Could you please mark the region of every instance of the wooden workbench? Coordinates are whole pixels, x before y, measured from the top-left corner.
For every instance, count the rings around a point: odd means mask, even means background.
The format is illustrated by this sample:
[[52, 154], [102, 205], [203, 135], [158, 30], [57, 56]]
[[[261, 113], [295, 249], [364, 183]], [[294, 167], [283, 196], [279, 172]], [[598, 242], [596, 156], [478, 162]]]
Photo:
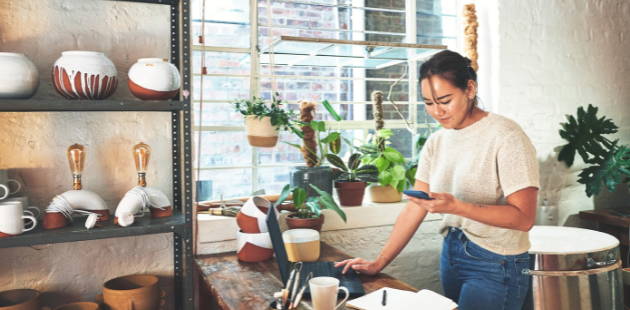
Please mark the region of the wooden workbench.
[[[197, 275], [200, 307], [201, 310], [212, 309], [230, 310], [253, 309], [269, 309], [269, 305], [273, 300], [273, 293], [279, 291], [283, 286], [280, 274], [275, 258], [265, 262], [257, 263], [247, 263], [238, 261], [235, 251], [218, 254], [198, 256], [195, 260], [195, 267]], [[359, 275], [366, 294], [384, 287], [388, 287], [415, 292], [419, 291], [411, 286], [386, 274], [381, 273], [375, 276]], [[323, 242], [321, 242], [321, 253], [319, 261], [341, 261], [352, 257]], [[309, 310], [311, 305], [310, 300], [306, 300], [303, 307]], [[339, 309], [346, 309], [345, 305]]]

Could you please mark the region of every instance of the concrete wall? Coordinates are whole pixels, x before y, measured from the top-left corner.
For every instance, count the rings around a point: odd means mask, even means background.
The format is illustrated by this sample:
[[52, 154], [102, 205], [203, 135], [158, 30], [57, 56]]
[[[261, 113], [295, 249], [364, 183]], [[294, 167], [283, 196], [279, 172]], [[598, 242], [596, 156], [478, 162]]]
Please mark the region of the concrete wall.
[[[125, 193], [136, 184], [135, 170], [130, 149], [141, 140], [153, 148], [148, 175], [148, 184], [165, 192], [168, 197], [172, 197], [169, 113], [0, 113], [0, 168], [9, 169], [11, 175], [22, 180], [25, 188], [21, 194], [28, 195], [34, 205], [44, 209], [55, 196], [72, 188], [72, 178], [65, 155], [65, 149], [73, 143], [83, 144], [88, 152], [83, 179], [84, 188], [95, 192], [103, 197], [112, 211]], [[52, 88], [51, 77], [52, 66], [63, 50], [83, 50], [104, 52], [117, 65], [119, 84], [113, 99], [134, 99], [127, 88], [127, 71], [138, 58], [151, 57], [168, 58], [170, 53], [169, 44], [169, 6], [104, 1], [68, 0], [0, 0], [0, 51], [24, 53], [36, 64], [41, 76], [41, 86], [34, 99], [64, 99]], [[66, 302], [94, 300], [104, 281], [117, 276], [140, 273], [154, 274], [161, 277], [161, 285], [168, 293], [167, 308], [172, 308], [173, 286], [172, 236], [168, 234], [18, 248], [0, 249], [0, 291], [19, 288], [33, 288], [43, 292], [43, 305], [54, 308]]]

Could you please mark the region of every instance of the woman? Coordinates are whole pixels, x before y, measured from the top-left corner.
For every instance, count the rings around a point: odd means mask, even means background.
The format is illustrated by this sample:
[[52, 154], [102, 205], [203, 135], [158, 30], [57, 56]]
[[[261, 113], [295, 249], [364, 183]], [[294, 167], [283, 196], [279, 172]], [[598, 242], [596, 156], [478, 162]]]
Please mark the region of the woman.
[[445, 296], [458, 303], [460, 310], [520, 310], [527, 292], [530, 278], [521, 272], [529, 267], [528, 250], [530, 246], [528, 232], [535, 222], [537, 198], [539, 184], [536, 154], [531, 142], [518, 124], [504, 117], [484, 111], [477, 106], [476, 91], [476, 73], [470, 66], [470, 60], [452, 51], [444, 51], [435, 55], [420, 67], [420, 84], [427, 111], [445, 128], [431, 135], [421, 153], [414, 189], [427, 192], [433, 200], [425, 200], [411, 197], [395, 223], [392, 233], [378, 257], [373, 261], [357, 258], [336, 263], [337, 267], [344, 266], [344, 273], [350, 268], [363, 273], [373, 275], [384, 269], [404, 248], [428, 213], [441, 213], [443, 217], [440, 233], [445, 237], [440, 262], [441, 281]]

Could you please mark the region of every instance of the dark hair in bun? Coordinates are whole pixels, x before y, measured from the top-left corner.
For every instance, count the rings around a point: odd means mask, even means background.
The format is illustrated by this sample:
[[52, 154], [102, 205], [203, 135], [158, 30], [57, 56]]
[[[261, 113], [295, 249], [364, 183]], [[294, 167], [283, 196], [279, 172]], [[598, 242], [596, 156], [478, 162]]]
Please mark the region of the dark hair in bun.
[[[419, 72], [419, 81], [436, 76], [446, 80], [456, 87], [464, 91], [468, 89], [468, 81], [473, 79], [473, 82], [477, 83], [477, 75], [475, 71], [471, 66], [471, 60], [459, 54], [459, 53], [448, 50], [444, 50], [434, 55], [427, 61], [421, 65]], [[471, 109], [477, 105], [477, 99], [475, 96], [474, 103], [471, 107]]]

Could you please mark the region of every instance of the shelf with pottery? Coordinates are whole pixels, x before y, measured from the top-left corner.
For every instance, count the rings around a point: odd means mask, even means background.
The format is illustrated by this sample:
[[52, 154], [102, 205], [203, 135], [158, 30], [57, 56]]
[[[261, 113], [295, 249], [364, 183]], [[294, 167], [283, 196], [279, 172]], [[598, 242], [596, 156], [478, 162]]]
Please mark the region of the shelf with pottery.
[[73, 111], [152, 111], [156, 112], [163, 111], [179, 111], [183, 110], [185, 103], [182, 101], [150, 101], [128, 100], [67, 100], [63, 99], [55, 100], [29, 100], [12, 99], [10, 100], [0, 100], [0, 112], [36, 112]]

